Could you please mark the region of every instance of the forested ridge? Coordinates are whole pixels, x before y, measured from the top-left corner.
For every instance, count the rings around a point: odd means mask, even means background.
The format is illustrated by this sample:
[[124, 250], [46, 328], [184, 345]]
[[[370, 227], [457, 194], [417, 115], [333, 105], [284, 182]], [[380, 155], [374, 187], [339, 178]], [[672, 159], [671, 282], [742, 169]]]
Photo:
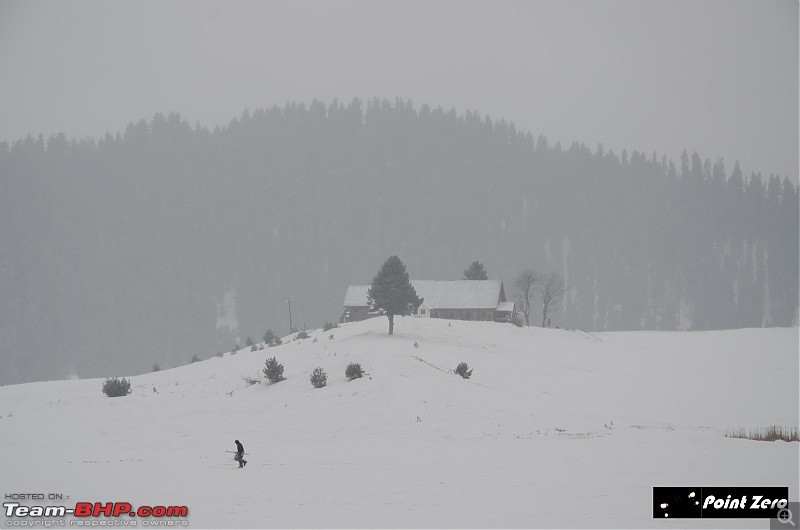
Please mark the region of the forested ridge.
[[[296, 104], [250, 112], [213, 131], [172, 114], [130, 124], [123, 133], [78, 141], [55, 135], [0, 144], [0, 384], [78, 376], [128, 375], [148, 371], [155, 361], [164, 368], [187, 363], [193, 354], [208, 358], [250, 335], [257, 343], [268, 328], [287, 335], [289, 298], [295, 326], [317, 327], [338, 319], [345, 290], [349, 284], [368, 284], [388, 255], [400, 255], [414, 279], [458, 279], [473, 260], [484, 262], [490, 278], [511, 281], [522, 270], [556, 271], [565, 281], [566, 295], [553, 316], [553, 325], [588, 330], [693, 330], [798, 325], [798, 190], [786, 177], [743, 174], [738, 165], [686, 153], [676, 162], [655, 154], [615, 152], [579, 144], [563, 147], [503, 121], [403, 101]], [[236, 331], [218, 324], [225, 293], [235, 293]]]

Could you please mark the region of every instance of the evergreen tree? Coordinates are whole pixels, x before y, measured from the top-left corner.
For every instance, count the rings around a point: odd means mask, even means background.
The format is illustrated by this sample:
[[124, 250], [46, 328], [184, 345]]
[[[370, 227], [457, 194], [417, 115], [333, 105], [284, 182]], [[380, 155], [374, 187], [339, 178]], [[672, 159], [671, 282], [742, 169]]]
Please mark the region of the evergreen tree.
[[265, 365], [263, 372], [266, 378], [272, 383], [276, 383], [285, 380], [285, 377], [283, 376], [284, 368], [282, 364], [277, 361], [275, 357], [273, 357], [266, 360]]
[[488, 278], [487, 272], [485, 271], [484, 266], [481, 262], [477, 261], [473, 261], [469, 268], [464, 271], [464, 280], [487, 280]]
[[394, 315], [403, 315], [416, 309], [422, 302], [410, 282], [406, 268], [398, 256], [394, 255], [388, 258], [374, 278], [368, 291], [368, 302], [373, 310], [384, 310], [389, 321], [389, 335], [393, 335]]

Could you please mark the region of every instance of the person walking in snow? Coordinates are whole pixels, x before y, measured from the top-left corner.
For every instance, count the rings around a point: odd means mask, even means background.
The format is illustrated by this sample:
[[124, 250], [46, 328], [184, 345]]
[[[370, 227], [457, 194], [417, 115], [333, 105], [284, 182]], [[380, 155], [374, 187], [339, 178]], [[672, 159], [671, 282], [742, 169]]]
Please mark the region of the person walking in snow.
[[239, 462], [239, 468], [243, 468], [247, 463], [243, 458], [245, 451], [243, 446], [239, 440], [234, 440], [237, 448], [235, 456], [234, 455], [234, 460]]

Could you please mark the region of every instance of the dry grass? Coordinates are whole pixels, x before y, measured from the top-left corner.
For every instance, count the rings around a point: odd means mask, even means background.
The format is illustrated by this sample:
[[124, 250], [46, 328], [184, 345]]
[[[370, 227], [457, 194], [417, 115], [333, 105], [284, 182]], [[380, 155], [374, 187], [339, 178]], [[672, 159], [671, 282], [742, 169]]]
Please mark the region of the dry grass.
[[249, 387], [250, 386], [262, 383], [261, 382], [261, 380], [259, 376], [243, 375], [242, 378], [246, 383]]
[[800, 434], [797, 427], [785, 427], [773, 425], [769, 427], [749, 430], [742, 428], [735, 429], [731, 428], [726, 434], [726, 437], [763, 441], [774, 441], [781, 440], [791, 442], [800, 442]]

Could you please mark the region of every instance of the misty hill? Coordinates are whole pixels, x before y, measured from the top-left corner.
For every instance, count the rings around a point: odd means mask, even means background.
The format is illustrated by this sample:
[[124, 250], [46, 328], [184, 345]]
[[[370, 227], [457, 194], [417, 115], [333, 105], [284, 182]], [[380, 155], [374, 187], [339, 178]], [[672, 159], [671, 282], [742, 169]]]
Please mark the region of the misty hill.
[[294, 104], [251, 112], [214, 131], [186, 123], [177, 115], [159, 115], [99, 140], [69, 141], [62, 135], [0, 144], [0, 354], [3, 360], [0, 383], [147, 372], [155, 361], [163, 367], [185, 364], [194, 353], [205, 359], [250, 336], [258, 341], [267, 329], [288, 331], [288, 298], [296, 326], [316, 327], [338, 319], [347, 285], [368, 283], [389, 254], [399, 254], [415, 279], [456, 280], [473, 260], [484, 262], [490, 278], [510, 280], [525, 268], [561, 273], [568, 291], [553, 318], [553, 325], [588, 330], [691, 330], [796, 325], [798, 302], [798, 190], [779, 176], [743, 175], [735, 163], [732, 168], [686, 153], [679, 162], [639, 152], [615, 154], [600, 147], [551, 145], [505, 121], [401, 102], [350, 102]]
[[[110, 399], [101, 394], [102, 379], [37, 383], [0, 387], [0, 460], [0, 467], [18, 492], [62, 492], [74, 502], [125, 501], [137, 506], [188, 505], [191, 528], [585, 528], [646, 528], [652, 525], [652, 486], [657, 485], [786, 485], [797, 499], [798, 445], [727, 438], [728, 430], [752, 430], [772, 425], [797, 427], [797, 329], [753, 329], [707, 332], [589, 333], [493, 323], [397, 318], [395, 336], [387, 336], [387, 318], [380, 318], [310, 333], [310, 338], [255, 352], [245, 350], [174, 369], [131, 377], [132, 395]], [[267, 358], [274, 357], [285, 366], [285, 382], [249, 386], [242, 378], [259, 376]], [[235, 438], [245, 443], [248, 465], [241, 471], [231, 459]], [[308, 378], [316, 366], [326, 370], [328, 385], [314, 390]], [[704, 527], [753, 527], [752, 520], [704, 521]], [[349, 383], [344, 375], [346, 365], [359, 362], [368, 374]], [[468, 381], [452, 373], [458, 362], [467, 362], [474, 372]]]

